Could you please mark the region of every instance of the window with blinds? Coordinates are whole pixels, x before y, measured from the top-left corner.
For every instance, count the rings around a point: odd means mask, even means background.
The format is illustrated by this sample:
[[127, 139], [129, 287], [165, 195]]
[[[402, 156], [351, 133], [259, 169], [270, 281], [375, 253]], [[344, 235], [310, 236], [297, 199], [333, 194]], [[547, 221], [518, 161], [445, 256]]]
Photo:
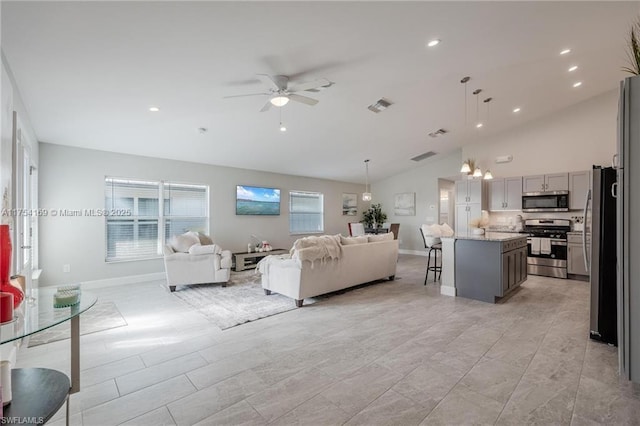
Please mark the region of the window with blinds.
[[291, 191], [289, 194], [289, 210], [290, 232], [292, 234], [324, 233], [323, 210], [323, 194], [311, 192]]
[[105, 181], [106, 235], [106, 261], [136, 260], [156, 257], [162, 255], [162, 245], [174, 235], [183, 233], [190, 230], [208, 233], [208, 185], [193, 185], [168, 182], [113, 178], [107, 177]]
[[208, 206], [208, 186], [164, 182], [163, 187], [164, 223], [165, 237], [165, 243], [175, 235], [179, 235], [188, 231], [194, 231], [208, 234], [208, 225], [209, 221]]

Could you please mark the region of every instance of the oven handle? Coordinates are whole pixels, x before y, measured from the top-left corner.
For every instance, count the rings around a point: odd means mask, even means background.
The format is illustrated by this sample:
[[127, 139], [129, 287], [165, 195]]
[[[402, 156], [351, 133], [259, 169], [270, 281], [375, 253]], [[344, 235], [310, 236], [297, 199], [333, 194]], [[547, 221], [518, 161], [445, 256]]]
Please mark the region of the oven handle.
[[583, 257], [586, 271], [590, 273], [590, 267], [589, 260], [587, 254], [587, 231], [586, 227], [587, 223], [588, 207], [591, 196], [591, 189], [589, 189], [585, 198], [585, 203], [583, 219], [582, 242], [583, 242], [582, 246], [583, 250]]

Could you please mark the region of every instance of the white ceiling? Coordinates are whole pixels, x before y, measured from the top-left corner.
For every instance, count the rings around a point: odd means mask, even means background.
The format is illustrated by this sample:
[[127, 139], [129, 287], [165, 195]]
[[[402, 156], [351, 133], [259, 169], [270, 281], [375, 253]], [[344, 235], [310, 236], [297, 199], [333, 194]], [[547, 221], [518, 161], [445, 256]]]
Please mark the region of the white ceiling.
[[[15, 76], [39, 141], [103, 150], [356, 182], [364, 181], [364, 159], [368, 157], [373, 181], [420, 165], [409, 158], [431, 150], [444, 153], [549, 114], [616, 87], [626, 63], [625, 36], [640, 10], [639, 2], [261, 2], [2, 2], [2, 49]], [[261, 92], [265, 87], [255, 80], [255, 73], [297, 75], [295, 82], [326, 78], [336, 83], [320, 93], [307, 93], [321, 102], [313, 107], [292, 102], [280, 109], [259, 113], [266, 97], [223, 99], [227, 95]], [[482, 130], [475, 129], [476, 105], [472, 90], [482, 88], [481, 99], [493, 97], [487, 121], [485, 105], [480, 101], [481, 120], [488, 122]], [[366, 107], [383, 96], [395, 104], [380, 114], [371, 113]], [[464, 121], [464, 89], [459, 80], [466, 75], [473, 77], [468, 85], [468, 125]], [[451, 132], [435, 140], [426, 135], [441, 127]], [[432, 37], [443, 40], [435, 49], [424, 46]], [[279, 132], [279, 112], [289, 131]], [[581, 67], [574, 74], [566, 71], [572, 63]], [[152, 104], [162, 109], [157, 114], [147, 111]], [[573, 49], [569, 55], [558, 55], [565, 46]], [[580, 89], [571, 88], [577, 79], [584, 82]], [[515, 106], [523, 107], [519, 115], [511, 113]], [[202, 126], [209, 130], [203, 135], [196, 130]]]

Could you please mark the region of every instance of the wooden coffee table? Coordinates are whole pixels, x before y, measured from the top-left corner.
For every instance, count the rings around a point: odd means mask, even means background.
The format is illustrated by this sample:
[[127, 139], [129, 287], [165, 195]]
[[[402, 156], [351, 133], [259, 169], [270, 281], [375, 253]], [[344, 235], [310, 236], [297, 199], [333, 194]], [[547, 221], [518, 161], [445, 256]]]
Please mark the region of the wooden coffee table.
[[243, 252], [233, 253], [235, 261], [235, 271], [238, 272], [255, 267], [260, 259], [269, 255], [278, 255], [285, 254], [289, 253], [289, 250], [283, 249], [272, 249], [271, 251], [257, 252]]

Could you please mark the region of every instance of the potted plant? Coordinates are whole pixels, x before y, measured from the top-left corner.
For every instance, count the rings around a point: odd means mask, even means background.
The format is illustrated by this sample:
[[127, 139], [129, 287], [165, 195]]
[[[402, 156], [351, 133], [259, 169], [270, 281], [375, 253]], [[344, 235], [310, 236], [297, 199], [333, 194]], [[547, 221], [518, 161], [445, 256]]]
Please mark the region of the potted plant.
[[386, 213], [382, 212], [381, 204], [372, 204], [370, 208], [363, 212], [363, 220], [360, 222], [363, 222], [367, 228], [371, 228], [382, 227], [382, 224], [386, 221], [387, 217]]
[[628, 47], [628, 51], [627, 51], [629, 62], [629, 67], [623, 67], [622, 70], [629, 73], [633, 75], [640, 75], [640, 44], [639, 46], [640, 38], [640, 18], [636, 23], [632, 25], [630, 31]]

